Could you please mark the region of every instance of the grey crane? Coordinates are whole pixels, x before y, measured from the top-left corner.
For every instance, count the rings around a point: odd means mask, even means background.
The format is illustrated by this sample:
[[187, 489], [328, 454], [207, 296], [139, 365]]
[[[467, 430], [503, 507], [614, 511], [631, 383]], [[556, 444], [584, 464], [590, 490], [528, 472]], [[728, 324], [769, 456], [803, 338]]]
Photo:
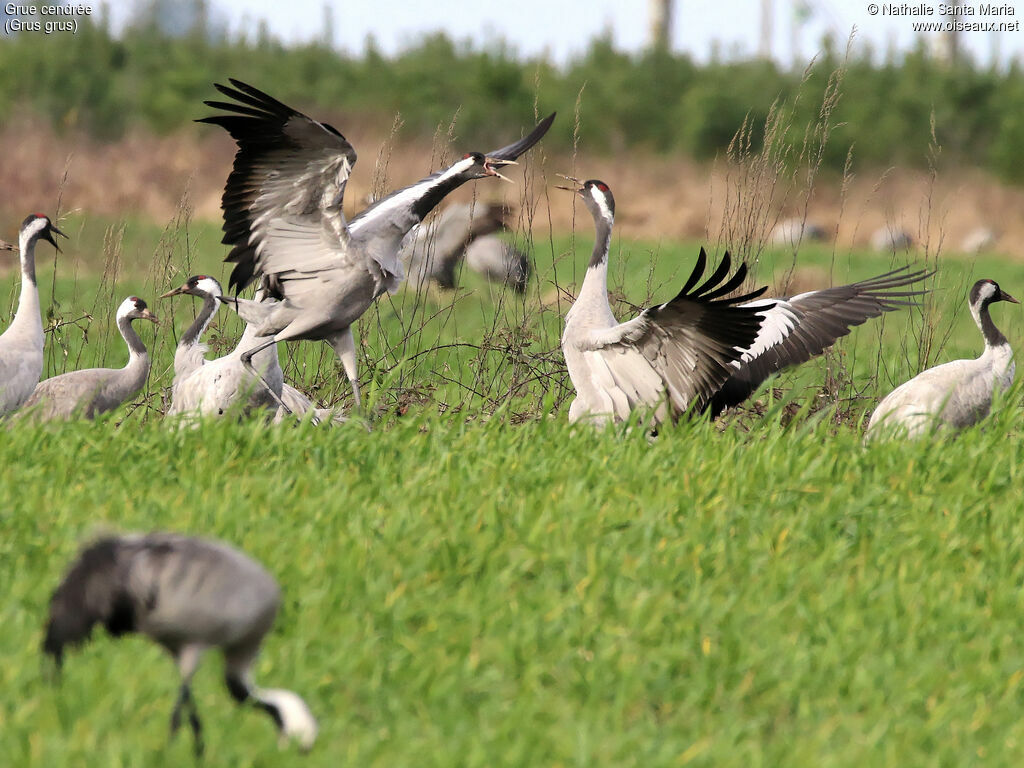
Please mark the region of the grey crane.
[[613, 192], [600, 180], [581, 182], [565, 176], [577, 186], [572, 189], [580, 195], [593, 216], [598, 236], [581, 289], [567, 316], [561, 344], [576, 395], [568, 413], [571, 423], [583, 420], [595, 424], [625, 420], [638, 405], [652, 407], [655, 423], [674, 417], [692, 408], [703, 408], [732, 372], [730, 364], [739, 358], [743, 349], [753, 344], [763, 320], [763, 309], [736, 306], [759, 295], [764, 289], [740, 296], [724, 297], [740, 286], [747, 273], [743, 264], [729, 277], [730, 259], [727, 253], [714, 273], [699, 285], [708, 259], [703, 249], [687, 282], [675, 298], [664, 304], [648, 309], [632, 320], [619, 324], [611, 310], [607, 289], [608, 258], [615, 208]]
[[[167, 415], [187, 414], [222, 415], [234, 406], [241, 406], [243, 411], [277, 407], [273, 400], [240, 363], [240, 354], [253, 345], [253, 333], [248, 325], [234, 351], [213, 361], [206, 360], [207, 347], [201, 340], [219, 306], [223, 288], [215, 278], [205, 275], [197, 275], [189, 278], [183, 285], [164, 294], [161, 299], [183, 294], [203, 298], [203, 304], [194, 321], [183, 334], [176, 349], [174, 366], [175, 376], [172, 386], [172, 404]], [[313, 421], [319, 423], [329, 420], [335, 423], [341, 420], [329, 409], [320, 409], [307, 397], [284, 381], [275, 345], [271, 346], [257, 356], [254, 363], [276, 387], [280, 382], [280, 394], [292, 413], [300, 417], [310, 410], [314, 410]]]
[[[866, 320], [914, 303], [923, 292], [899, 290], [932, 275], [925, 270], [909, 272], [904, 268], [849, 285], [803, 293], [792, 297], [755, 299], [765, 288], [740, 297], [718, 298], [738, 287], [746, 273], [743, 265], [724, 286], [715, 288], [728, 272], [728, 257], [707, 282], [687, 295], [701, 277], [707, 260], [703, 251], [682, 293], [670, 302], [618, 326], [608, 304], [606, 283], [608, 251], [614, 215], [614, 199], [604, 182], [592, 181], [576, 185], [593, 216], [597, 230], [597, 242], [580, 294], [567, 316], [562, 346], [578, 396], [570, 410], [570, 420], [622, 420], [640, 402], [656, 409], [655, 419], [664, 419], [672, 405], [675, 415], [693, 406], [716, 417], [723, 409], [741, 403], [775, 372], [813, 358]], [[733, 312], [744, 312], [756, 318], [741, 326]]]
[[19, 245], [21, 272], [21, 289], [17, 311], [11, 323], [0, 337], [0, 415], [14, 411], [28, 399], [42, 375], [44, 337], [35, 268], [35, 246], [39, 239], [45, 240], [60, 250], [52, 234], [65, 236], [44, 214], [30, 214], [22, 223], [19, 234]]
[[234, 246], [226, 260], [235, 264], [229, 284], [238, 292], [259, 276], [275, 301], [260, 303], [236, 299], [233, 304], [245, 321], [253, 324], [260, 342], [241, 355], [242, 363], [258, 376], [250, 361], [263, 348], [279, 341], [324, 340], [334, 349], [352, 386], [355, 405], [359, 406], [356, 349], [351, 326], [380, 294], [395, 291], [404, 275], [398, 253], [403, 237], [451, 192], [468, 181], [487, 177], [504, 178], [498, 169], [511, 164], [542, 138], [554, 120], [554, 113], [540, 122], [525, 138], [489, 153], [469, 152], [451, 166], [378, 200], [347, 223], [342, 210], [344, 190], [357, 156], [351, 144], [334, 127], [314, 120], [245, 83], [232, 79], [230, 87], [216, 83], [216, 88], [235, 102], [206, 101], [206, 105], [226, 112], [199, 120], [222, 126], [239, 146], [223, 197], [225, 243]]
[[264, 637], [272, 627], [281, 599], [278, 584], [262, 565], [229, 545], [211, 540], [167, 533], [103, 537], [83, 548], [52, 595], [42, 649], [61, 667], [66, 649], [85, 643], [98, 623], [116, 638], [135, 631], [153, 639], [173, 656], [182, 680], [169, 725], [173, 737], [187, 711], [197, 755], [203, 752], [201, 725], [190, 684], [204, 651], [219, 647], [225, 660], [225, 684], [237, 703], [252, 702], [272, 718], [284, 739], [294, 739], [306, 750], [314, 744], [318, 726], [304, 700], [289, 690], [256, 688], [249, 676]]
[[[166, 415], [223, 415], [234, 408], [245, 414], [260, 409], [276, 408], [276, 402], [258, 381], [240, 362], [241, 354], [253, 346], [255, 337], [254, 327], [247, 325], [241, 339], [232, 352], [213, 360], [205, 359], [206, 346], [200, 340], [218, 306], [222, 289], [218, 281], [209, 276], [199, 275], [189, 278], [183, 285], [164, 294], [160, 298], [167, 298], [182, 294], [194, 295], [203, 299], [203, 306], [193, 323], [181, 338], [175, 356], [175, 377], [172, 387], [172, 403]], [[283, 374], [278, 360], [276, 346], [271, 345], [260, 351], [254, 363], [279, 396], [283, 383]]]
[[157, 323], [159, 319], [148, 309], [146, 301], [131, 295], [121, 303], [116, 313], [117, 327], [128, 348], [129, 356], [127, 364], [121, 369], [99, 368], [78, 370], [53, 377], [39, 383], [23, 406], [23, 412], [43, 421], [69, 418], [79, 415], [89, 418], [113, 410], [139, 392], [144, 386], [150, 371], [151, 361], [145, 346], [132, 324], [135, 319], [145, 319]]
[[519, 294], [525, 293], [531, 270], [529, 256], [513, 244], [504, 241], [495, 235], [489, 234], [474, 239], [465, 249], [465, 262], [467, 267], [487, 278], [490, 282], [507, 285]]
[[978, 359], [951, 361], [926, 370], [898, 387], [880, 402], [869, 421], [868, 435], [873, 437], [885, 432], [894, 435], [917, 437], [937, 427], [948, 426], [958, 429], [975, 424], [989, 413], [995, 390], [1006, 391], [1013, 382], [1015, 371], [1013, 353], [1008, 341], [992, 321], [989, 310], [991, 304], [1002, 301], [1020, 303], [991, 280], [983, 279], [973, 285], [968, 298], [971, 313], [984, 339], [984, 350]]
[[484, 203], [459, 203], [447, 206], [439, 215], [433, 225], [423, 224], [410, 231], [403, 241], [399, 256], [407, 272], [409, 280], [418, 286], [434, 279], [442, 288], [453, 289], [456, 285], [456, 269], [468, 246], [479, 238], [497, 231], [505, 225], [501, 206]]

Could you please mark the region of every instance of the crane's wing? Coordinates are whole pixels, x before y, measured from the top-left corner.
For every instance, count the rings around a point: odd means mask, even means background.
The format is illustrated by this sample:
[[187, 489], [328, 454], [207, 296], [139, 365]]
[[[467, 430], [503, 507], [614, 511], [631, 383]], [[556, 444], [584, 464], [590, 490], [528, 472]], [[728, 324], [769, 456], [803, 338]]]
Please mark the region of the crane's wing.
[[272, 295], [281, 299], [279, 280], [290, 273], [311, 274], [344, 263], [348, 233], [341, 207], [346, 184], [357, 155], [343, 135], [331, 126], [316, 121], [243, 82], [231, 78], [233, 88], [217, 83], [215, 87], [235, 102], [207, 101], [203, 103], [226, 112], [196, 121], [222, 126], [239, 145], [222, 199], [224, 243], [234, 246], [226, 260], [235, 263], [229, 287], [241, 291], [257, 276], [267, 275]]
[[[908, 266], [866, 280], [842, 286], [799, 294], [787, 299], [764, 300], [746, 305], [764, 311], [765, 320], [754, 343], [744, 349], [741, 357], [732, 363], [733, 373], [710, 403], [711, 416], [745, 400], [770, 376], [785, 367], [802, 363], [819, 354], [855, 327], [886, 312], [917, 304], [915, 298], [925, 294], [926, 290], [897, 290], [925, 279], [933, 274], [925, 270], [910, 272]], [[774, 300], [774, 306], [769, 309], [763, 305]]]
[[[432, 174], [377, 201], [352, 219], [349, 226], [352, 236], [364, 243], [371, 258], [396, 260], [395, 255], [405, 235], [450, 193], [464, 183], [464, 178], [447, 175], [450, 168]], [[486, 154], [490, 159], [513, 161], [532, 147], [545, 135], [554, 121], [556, 113], [552, 113], [538, 124], [529, 134], [518, 141]]]
[[702, 247], [693, 271], [680, 293], [668, 303], [646, 310], [637, 318], [604, 331], [591, 332], [581, 345], [590, 370], [603, 380], [601, 387], [619, 411], [618, 402], [628, 403], [629, 408], [641, 403], [651, 405], [666, 392], [675, 412], [682, 412], [694, 406], [702, 409], [734, 371], [730, 365], [754, 342], [769, 304], [754, 307], [736, 306], [760, 295], [766, 287], [743, 295], [725, 297], [741, 285], [746, 276], [746, 264], [741, 264], [732, 277], [727, 278], [731, 265], [731, 257], [727, 252], [715, 272], [698, 286], [704, 274], [708, 256]]

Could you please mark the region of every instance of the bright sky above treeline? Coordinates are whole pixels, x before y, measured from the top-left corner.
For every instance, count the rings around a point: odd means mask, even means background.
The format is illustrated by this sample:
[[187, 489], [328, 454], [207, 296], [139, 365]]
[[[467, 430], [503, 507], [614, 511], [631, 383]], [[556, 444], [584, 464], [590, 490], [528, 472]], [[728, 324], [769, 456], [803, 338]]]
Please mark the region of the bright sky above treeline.
[[[502, 39], [521, 55], [545, 55], [560, 63], [584, 50], [594, 37], [610, 31], [617, 47], [629, 51], [641, 50], [649, 39], [649, 0], [429, 0], [209, 0], [213, 18], [233, 32], [254, 34], [262, 20], [272, 35], [287, 43], [323, 38], [327, 7], [332, 18], [333, 44], [341, 49], [359, 53], [371, 35], [382, 52], [392, 53], [433, 31], [443, 30], [456, 40], [471, 39], [477, 46]], [[936, 3], [873, 3], [866, 0], [676, 0], [671, 47], [705, 61], [716, 51], [725, 58], [745, 58], [759, 54], [765, 8], [769, 9], [771, 56], [783, 63], [805, 63], [820, 50], [823, 37], [830, 33], [842, 47], [853, 28], [857, 27], [856, 45], [869, 45], [878, 57], [889, 51], [910, 49], [924, 39], [927, 45], [937, 45], [943, 33], [914, 31], [915, 22], [945, 22]], [[1006, 24], [1017, 31], [965, 31], [960, 36], [960, 46], [982, 65], [996, 60], [1003, 65], [1024, 53], [1024, 33], [1020, 32], [1024, 6], [971, 2], [957, 5], [976, 11], [961, 18], [963, 22]], [[115, 0], [108, 5], [115, 25], [127, 23], [135, 4], [129, 0]], [[927, 5], [934, 9], [931, 16], [914, 15], [913, 11]], [[986, 6], [1004, 12], [998, 15], [985, 15]]]

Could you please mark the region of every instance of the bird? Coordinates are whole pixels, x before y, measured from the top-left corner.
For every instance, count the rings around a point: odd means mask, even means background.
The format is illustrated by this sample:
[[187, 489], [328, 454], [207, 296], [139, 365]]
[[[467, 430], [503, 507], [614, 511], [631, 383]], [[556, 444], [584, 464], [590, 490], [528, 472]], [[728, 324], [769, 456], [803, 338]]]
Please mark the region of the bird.
[[44, 380], [38, 384], [22, 408], [22, 412], [44, 421], [70, 418], [79, 414], [90, 419], [114, 409], [143, 389], [152, 364], [145, 346], [131, 323], [138, 318], [158, 323], [158, 319], [149, 309], [145, 301], [135, 296], [130, 296], [123, 301], [116, 312], [116, 324], [128, 348], [129, 356], [127, 364], [121, 369], [98, 368], [73, 371]]
[[[570, 408], [570, 420], [623, 420], [638, 403], [657, 408], [654, 420], [662, 420], [669, 412], [663, 396], [667, 387], [673, 416], [692, 408], [715, 418], [726, 408], [742, 403], [770, 376], [785, 367], [801, 363], [824, 351], [853, 327], [881, 314], [912, 304], [924, 291], [899, 290], [934, 274], [926, 270], [908, 271], [907, 266], [858, 283], [804, 293], [788, 298], [757, 298], [766, 291], [764, 287], [740, 297], [719, 298], [739, 287], [746, 275], [745, 264], [723, 285], [716, 288], [729, 271], [728, 253], [709, 281], [695, 289], [707, 263], [703, 248], [685, 288], [670, 303], [648, 310], [635, 319], [617, 326], [609, 307], [606, 286], [607, 258], [614, 215], [614, 200], [608, 185], [596, 180], [581, 183], [571, 178], [594, 218], [598, 234], [595, 249], [579, 296], [567, 315], [562, 344], [570, 374], [579, 395]], [[740, 329], [735, 313], [746, 313], [748, 319]]]
[[501, 206], [482, 203], [458, 203], [446, 207], [438, 216], [433, 226], [425, 224], [413, 228], [403, 240], [399, 255], [411, 283], [418, 287], [430, 280], [437, 282], [442, 288], [453, 289], [456, 285], [456, 270], [468, 247], [479, 238], [500, 230], [505, 225]]
[[[252, 345], [253, 333], [248, 326], [233, 352], [212, 361], [206, 360], [207, 347], [201, 340], [219, 306], [223, 289], [216, 279], [207, 275], [196, 275], [187, 279], [184, 284], [163, 294], [161, 299], [183, 294], [192, 295], [203, 299], [203, 304], [194, 321], [182, 335], [175, 352], [172, 403], [167, 415], [189, 414], [222, 415], [235, 406], [242, 405], [243, 412], [277, 408], [276, 404], [241, 364], [239, 354]], [[275, 386], [280, 382], [280, 394], [292, 413], [300, 417], [310, 410], [314, 410], [313, 423], [344, 421], [331, 410], [319, 408], [306, 396], [284, 381], [275, 345], [257, 355], [255, 363]]]
[[490, 234], [475, 238], [465, 249], [465, 262], [467, 267], [485, 277], [491, 282], [507, 285], [517, 293], [525, 293], [531, 270], [530, 260], [527, 254], [512, 244], [504, 241], [495, 235]]
[[778, 222], [773, 229], [771, 235], [772, 244], [782, 247], [796, 248], [803, 242], [821, 242], [827, 239], [827, 233], [821, 225], [807, 221], [803, 218], [787, 218]]
[[570, 377], [577, 394], [569, 409], [569, 422], [583, 421], [597, 425], [626, 420], [636, 406], [652, 407], [654, 423], [674, 418], [692, 408], [701, 409], [732, 373], [729, 364], [739, 358], [741, 351], [754, 343], [763, 319], [764, 308], [748, 308], [737, 305], [760, 295], [765, 289], [727, 298], [744, 281], [747, 269], [742, 263], [730, 278], [731, 261], [727, 252], [713, 274], [700, 284], [708, 260], [703, 248], [691, 275], [678, 295], [667, 303], [644, 310], [639, 316], [619, 324], [609, 305], [607, 286], [608, 257], [616, 203], [608, 185], [597, 179], [583, 181], [564, 176], [576, 186], [561, 188], [577, 192], [594, 218], [597, 237], [581, 289], [567, 315], [561, 343]]
[[42, 374], [44, 338], [35, 267], [35, 248], [38, 240], [43, 239], [61, 251], [52, 235], [66, 236], [43, 214], [35, 213], [26, 217], [20, 226], [19, 247], [21, 270], [21, 289], [17, 311], [11, 323], [0, 337], [0, 415], [12, 412], [19, 408], [32, 393]]
[[314, 120], [242, 81], [230, 79], [230, 86], [215, 84], [216, 89], [233, 101], [206, 101], [205, 105], [223, 112], [198, 121], [221, 126], [235, 139], [238, 148], [222, 199], [224, 243], [233, 246], [226, 260], [235, 264], [228, 286], [238, 292], [260, 277], [272, 301], [260, 303], [235, 298], [232, 305], [247, 323], [253, 323], [259, 342], [241, 354], [242, 363], [258, 376], [250, 361], [260, 350], [279, 341], [324, 340], [334, 349], [350, 383], [356, 408], [360, 405], [355, 344], [351, 326], [383, 292], [395, 292], [404, 275], [398, 253], [403, 237], [452, 191], [470, 180], [488, 177], [506, 179], [498, 170], [511, 164], [541, 139], [555, 119], [554, 113], [543, 120], [524, 138], [490, 153], [468, 152], [449, 167], [380, 199], [346, 223], [342, 208], [344, 190], [357, 157], [352, 145], [332, 126]]
[[984, 350], [978, 359], [951, 361], [926, 370], [899, 386], [879, 403], [870, 418], [867, 433], [871, 438], [884, 432], [912, 437], [920, 436], [941, 425], [959, 429], [975, 424], [989, 414], [995, 390], [1006, 391], [1013, 382], [1015, 371], [1012, 349], [1007, 339], [996, 327], [990, 316], [989, 305], [1002, 301], [1019, 304], [1018, 300], [1007, 293], [993, 280], [983, 278], [974, 284], [968, 295], [970, 311], [984, 338]]
[[164, 648], [176, 661], [182, 680], [169, 725], [172, 738], [180, 726], [183, 713], [188, 716], [197, 756], [203, 753], [201, 723], [191, 691], [191, 680], [206, 649], [219, 648], [225, 660], [225, 684], [237, 703], [251, 702], [272, 718], [284, 740], [295, 739], [304, 750], [312, 747], [317, 735], [318, 724], [304, 701], [290, 690], [257, 688], [251, 680], [251, 669], [259, 654], [261, 642], [270, 630], [281, 602], [280, 586], [261, 564], [224, 542], [170, 533], [104, 536], [84, 546], [51, 596], [42, 649], [61, 669], [66, 649], [87, 642], [95, 625], [100, 624], [115, 638], [132, 632], [143, 634]]
[[[201, 297], [204, 304], [195, 320], [182, 336], [175, 353], [175, 376], [172, 386], [172, 401], [166, 415], [207, 415], [220, 416], [235, 408], [241, 415], [264, 409], [276, 410], [276, 402], [259, 382], [240, 362], [240, 355], [253, 346], [255, 335], [253, 326], [247, 325], [239, 342], [232, 352], [212, 360], [205, 359], [206, 345], [201, 343], [201, 337], [219, 306], [223, 288], [216, 279], [206, 275], [195, 275], [178, 288], [163, 293], [161, 299], [183, 294]], [[279, 395], [283, 384], [283, 373], [280, 367], [275, 344], [261, 350], [254, 363]]]
[[897, 251], [906, 251], [914, 247], [914, 238], [910, 233], [890, 223], [874, 231], [870, 240], [872, 249], [877, 252], [884, 253], [891, 253]]

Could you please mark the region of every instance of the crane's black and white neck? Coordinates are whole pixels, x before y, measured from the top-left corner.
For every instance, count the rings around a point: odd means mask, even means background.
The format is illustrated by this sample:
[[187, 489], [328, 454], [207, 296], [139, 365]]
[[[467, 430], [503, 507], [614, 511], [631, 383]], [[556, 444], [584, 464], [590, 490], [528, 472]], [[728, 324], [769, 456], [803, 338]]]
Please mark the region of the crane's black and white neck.
[[43, 351], [44, 337], [35, 268], [35, 248], [40, 239], [47, 241], [60, 251], [53, 234], [63, 235], [44, 214], [30, 214], [22, 223], [19, 233], [19, 253], [21, 272], [21, 286], [18, 307], [11, 323], [0, 337], [0, 415], [14, 411], [26, 401], [39, 381], [43, 367]]
[[951, 361], [926, 370], [898, 387], [881, 401], [870, 418], [867, 435], [872, 438], [882, 435], [891, 436], [920, 437], [942, 427], [963, 428], [977, 423], [990, 412], [995, 392], [1008, 390], [1016, 374], [1013, 351], [1006, 337], [995, 325], [990, 314], [991, 305], [998, 302], [1020, 303], [1002, 289], [994, 280], [984, 279], [973, 284], [968, 296], [969, 309], [984, 339], [984, 349], [978, 358]]
[[176, 347], [174, 361], [174, 371], [176, 379], [187, 375], [205, 363], [206, 345], [201, 343], [202, 337], [206, 332], [220, 304], [219, 297], [224, 293], [221, 285], [215, 278], [205, 275], [197, 275], [189, 278], [182, 286], [160, 295], [162, 299], [184, 294], [200, 297], [203, 303], [194, 320], [182, 335]]

